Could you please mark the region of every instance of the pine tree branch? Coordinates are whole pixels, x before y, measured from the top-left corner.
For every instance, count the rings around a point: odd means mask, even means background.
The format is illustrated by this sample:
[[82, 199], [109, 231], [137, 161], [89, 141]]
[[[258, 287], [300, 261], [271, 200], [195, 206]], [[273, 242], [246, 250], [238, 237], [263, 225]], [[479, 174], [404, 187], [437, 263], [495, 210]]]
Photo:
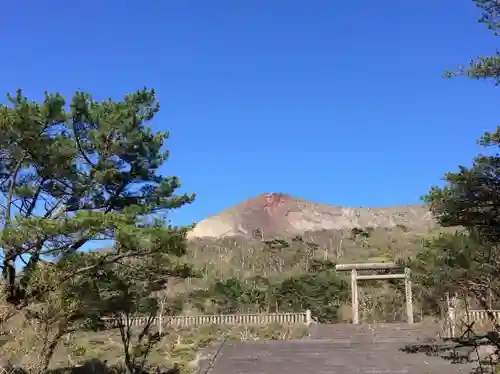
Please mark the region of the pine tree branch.
[[30, 217], [38, 201], [40, 194], [42, 190], [43, 184], [45, 181], [46, 180], [42, 178], [42, 179], [37, 187], [37, 188], [33, 196], [30, 204], [27, 209], [25, 214], [25, 218]]

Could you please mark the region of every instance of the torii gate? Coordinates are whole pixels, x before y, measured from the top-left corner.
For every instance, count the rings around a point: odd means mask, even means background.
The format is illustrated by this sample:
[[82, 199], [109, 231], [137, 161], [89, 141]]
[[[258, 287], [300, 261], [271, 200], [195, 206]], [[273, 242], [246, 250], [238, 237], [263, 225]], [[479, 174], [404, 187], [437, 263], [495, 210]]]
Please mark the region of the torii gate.
[[[406, 307], [407, 321], [410, 325], [414, 323], [413, 316], [412, 290], [410, 273], [410, 268], [401, 266], [394, 263], [360, 263], [356, 264], [340, 264], [336, 265], [336, 271], [351, 271], [352, 310], [353, 324], [359, 324], [359, 308], [357, 284], [357, 280], [372, 280], [395, 279], [405, 279], [405, 289]], [[382, 270], [384, 269], [404, 269], [404, 273], [390, 274], [360, 275], [356, 275], [358, 270]]]

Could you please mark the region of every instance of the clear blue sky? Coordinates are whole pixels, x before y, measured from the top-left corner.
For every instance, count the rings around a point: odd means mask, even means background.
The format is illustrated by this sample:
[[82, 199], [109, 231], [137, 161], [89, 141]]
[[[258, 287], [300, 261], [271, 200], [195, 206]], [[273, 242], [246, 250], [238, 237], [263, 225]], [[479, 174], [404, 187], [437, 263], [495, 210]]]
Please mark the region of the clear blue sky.
[[479, 149], [474, 142], [485, 129], [493, 129], [498, 123], [498, 91], [490, 84], [463, 79], [449, 80], [441, 78], [444, 70], [469, 61], [473, 56], [495, 52], [498, 42], [476, 19], [479, 13], [470, 0], [373, 1], [291, 0], [185, 0], [127, 1], [105, 0], [45, 1], [21, 0], [2, 3], [1, 42], [1, 93], [21, 88], [33, 98], [41, 98], [44, 90], [58, 91], [66, 95], [84, 89], [99, 98], [118, 97], [143, 86], [156, 88], [163, 108], [154, 125], [155, 129], [171, 130], [171, 160], [162, 171], [181, 176], [184, 190], [198, 193], [197, 202], [172, 216], [176, 224], [197, 221], [262, 192], [284, 192], [318, 202], [351, 206], [381, 206], [420, 203], [419, 197], [459, 163], [468, 164]]

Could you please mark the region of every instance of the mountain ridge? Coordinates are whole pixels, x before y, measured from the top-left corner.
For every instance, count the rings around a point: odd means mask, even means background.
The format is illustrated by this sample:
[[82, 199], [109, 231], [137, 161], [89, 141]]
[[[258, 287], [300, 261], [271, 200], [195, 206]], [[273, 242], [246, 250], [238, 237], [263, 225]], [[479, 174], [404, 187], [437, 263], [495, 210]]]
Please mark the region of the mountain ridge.
[[415, 205], [380, 207], [347, 207], [314, 202], [299, 198], [283, 193], [264, 193], [246, 200], [227, 209], [216, 215], [208, 217], [198, 223], [194, 229], [188, 234], [188, 238], [201, 238], [205, 237], [220, 238], [230, 236], [253, 236], [270, 237], [299, 235], [307, 231], [322, 230], [337, 230], [372, 227], [390, 228], [400, 226], [416, 231], [425, 231], [437, 226], [435, 221], [427, 207], [423, 205]]

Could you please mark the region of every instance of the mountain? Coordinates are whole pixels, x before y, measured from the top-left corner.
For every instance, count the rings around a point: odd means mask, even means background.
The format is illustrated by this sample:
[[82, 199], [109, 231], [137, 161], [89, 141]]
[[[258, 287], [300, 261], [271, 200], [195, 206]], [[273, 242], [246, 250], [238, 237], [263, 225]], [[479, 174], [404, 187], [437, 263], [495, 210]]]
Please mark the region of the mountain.
[[240, 235], [245, 236], [257, 236], [270, 237], [298, 235], [308, 231], [325, 230], [336, 230], [373, 227], [378, 228], [404, 227], [413, 231], [424, 231], [437, 226], [431, 214], [426, 207], [417, 205], [379, 208], [367, 208], [334, 206], [316, 203], [281, 193], [266, 193], [245, 201], [214, 216], [209, 217], [197, 224], [187, 237], [192, 238], [210, 237], [215, 238]]

